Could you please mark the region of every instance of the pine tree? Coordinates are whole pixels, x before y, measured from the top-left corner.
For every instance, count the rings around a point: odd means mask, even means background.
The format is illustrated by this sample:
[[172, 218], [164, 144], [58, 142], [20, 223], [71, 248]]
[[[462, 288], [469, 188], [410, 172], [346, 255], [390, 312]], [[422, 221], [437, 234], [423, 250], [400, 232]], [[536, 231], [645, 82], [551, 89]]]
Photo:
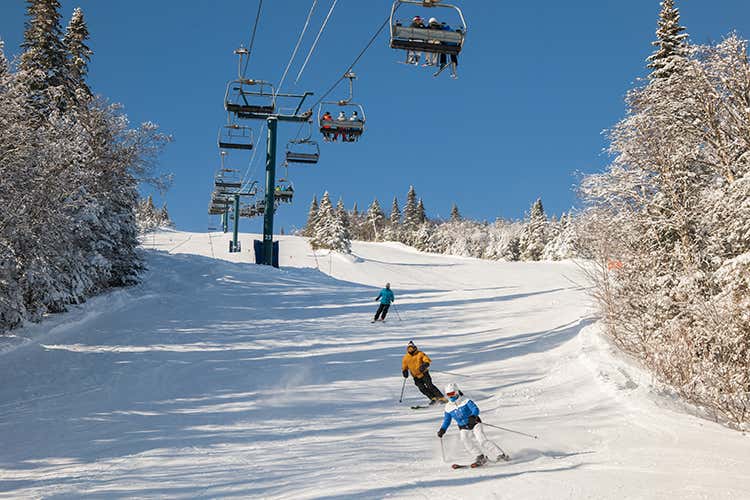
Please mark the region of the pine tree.
[[366, 233], [370, 233], [372, 230], [372, 241], [378, 241], [383, 236], [382, 231], [385, 221], [385, 216], [377, 198], [375, 198], [369, 207], [367, 212], [366, 223], [367, 228]]
[[541, 259], [547, 240], [547, 220], [542, 203], [541, 198], [538, 198], [531, 207], [529, 221], [520, 240], [521, 252], [521, 258], [524, 260], [531, 260], [536, 261]]
[[417, 210], [418, 212], [418, 219], [420, 224], [427, 222], [427, 218], [425, 209], [422, 198], [419, 199]]
[[175, 226], [169, 215], [167, 206], [166, 202], [165, 202], [159, 212], [159, 226], [162, 227], [171, 228]]
[[386, 229], [384, 239], [391, 241], [398, 241], [401, 230], [400, 226], [401, 222], [401, 212], [397, 198], [398, 197], [394, 197], [389, 218], [389, 223]]
[[[4, 52], [4, 48], [5, 42], [0, 38], [0, 78], [2, 78], [9, 73], [9, 64]], [[2, 87], [0, 87], [0, 91], [3, 91]]]
[[343, 238], [348, 241], [352, 240], [351, 239], [351, 225], [349, 216], [345, 208], [344, 203], [342, 198], [339, 198], [336, 209], [336, 214], [340, 221], [342, 228], [343, 234]]
[[309, 209], [308, 214], [307, 221], [305, 227], [302, 232], [303, 236], [311, 237], [315, 234], [315, 230], [317, 222], [317, 217], [319, 209], [317, 197], [318, 196], [314, 195]]
[[456, 203], [453, 203], [451, 208], [450, 219], [452, 221], [457, 222], [455, 221], [460, 221], [462, 218], [459, 211], [458, 207]]
[[416, 232], [421, 222], [420, 219], [420, 214], [417, 201], [416, 193], [414, 187], [411, 185], [407, 194], [407, 199], [403, 214], [403, 232], [407, 235]]
[[355, 202], [352, 209], [351, 213], [354, 218], [360, 217], [359, 216], [358, 207], [357, 202]]
[[83, 92], [84, 96], [89, 97], [93, 94], [85, 81], [88, 73], [88, 64], [93, 53], [86, 43], [89, 38], [89, 33], [81, 8], [76, 8], [66, 29], [63, 41], [68, 57], [70, 68], [70, 75], [72, 83], [77, 90]]
[[65, 49], [62, 40], [62, 30], [60, 22], [60, 4], [58, 0], [28, 0], [27, 13], [28, 19], [25, 24], [26, 28], [21, 46], [24, 50], [20, 59], [20, 70], [31, 101], [39, 111], [44, 112], [50, 98], [43, 93], [52, 87], [63, 86], [68, 82], [68, 67]]
[[310, 243], [313, 249], [322, 248], [348, 253], [350, 252], [350, 243], [344, 223], [337, 210], [333, 209], [328, 192], [326, 190], [320, 202], [317, 218], [317, 226], [314, 236], [310, 239]]
[[652, 70], [648, 78], [654, 79], [669, 77], [674, 71], [675, 59], [685, 59], [687, 52], [686, 40], [689, 34], [683, 32], [687, 29], [679, 24], [680, 16], [678, 9], [674, 5], [674, 0], [662, 0], [659, 17], [658, 26], [656, 33], [658, 39], [651, 44], [657, 48], [653, 54], [646, 59], [650, 63], [646, 66]]

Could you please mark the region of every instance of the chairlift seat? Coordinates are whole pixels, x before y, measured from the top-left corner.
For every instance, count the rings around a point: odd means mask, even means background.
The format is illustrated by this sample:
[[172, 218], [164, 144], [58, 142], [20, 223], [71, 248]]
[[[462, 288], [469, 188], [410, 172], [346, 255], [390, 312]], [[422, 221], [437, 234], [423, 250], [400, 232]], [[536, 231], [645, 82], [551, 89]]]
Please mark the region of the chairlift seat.
[[286, 161], [290, 163], [317, 164], [319, 160], [319, 153], [303, 153], [290, 151], [286, 151]]
[[397, 39], [428, 42], [435, 41], [450, 44], [456, 44], [461, 45], [464, 40], [464, 33], [459, 31], [424, 28], [417, 28], [397, 25], [392, 27], [392, 39], [397, 40]]
[[218, 143], [219, 149], [226, 149], [249, 150], [253, 149], [254, 145], [252, 129], [248, 127], [235, 124], [229, 124], [224, 126], [219, 130]]
[[442, 43], [431, 43], [422, 41], [410, 40], [392, 39], [390, 44], [391, 48], [404, 50], [453, 55], [458, 55], [461, 51], [461, 45], [449, 45]]
[[231, 103], [226, 103], [226, 110], [237, 114], [238, 116], [243, 117], [242, 115], [272, 115], [275, 111], [275, 106], [271, 105], [258, 105]]
[[241, 181], [230, 180], [224, 179], [215, 179], [214, 183], [217, 188], [230, 188], [239, 189], [242, 185]]
[[324, 133], [330, 132], [343, 131], [353, 134], [361, 134], [364, 129], [364, 121], [360, 120], [325, 120], [321, 119], [320, 122], [321, 126], [320, 131]]

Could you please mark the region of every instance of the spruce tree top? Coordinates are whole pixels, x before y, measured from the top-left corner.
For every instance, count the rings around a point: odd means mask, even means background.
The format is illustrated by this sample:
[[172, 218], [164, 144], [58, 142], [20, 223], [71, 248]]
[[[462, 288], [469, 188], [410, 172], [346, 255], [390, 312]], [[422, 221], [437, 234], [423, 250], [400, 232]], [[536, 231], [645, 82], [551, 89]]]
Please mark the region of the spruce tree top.
[[680, 14], [674, 4], [674, 0], [662, 0], [659, 17], [658, 26], [656, 33], [658, 39], [651, 44], [657, 48], [655, 52], [647, 58], [649, 68], [653, 70], [648, 77], [652, 79], [669, 77], [674, 70], [673, 65], [675, 57], [684, 58], [687, 53], [686, 41], [688, 34], [683, 32], [687, 29], [679, 24]]
[[38, 83], [36, 90], [50, 86], [62, 85], [65, 80], [65, 72], [67, 65], [65, 51], [62, 41], [62, 29], [60, 23], [60, 5], [58, 0], [28, 0], [27, 12], [28, 18], [25, 24], [24, 40], [21, 45], [24, 51], [20, 59], [20, 71], [33, 71], [38, 70], [42, 72], [44, 81]]
[[453, 221], [457, 221], [461, 220], [461, 216], [459, 212], [459, 210], [456, 203], [453, 203], [451, 209], [450, 220]]
[[89, 32], [85, 22], [82, 10], [80, 8], [76, 8], [67, 27], [63, 41], [63, 43], [68, 53], [70, 67], [71, 77], [76, 87], [84, 91], [86, 94], [91, 95], [91, 91], [85, 82], [85, 78], [88, 73], [88, 64], [93, 53], [86, 43], [89, 38]]

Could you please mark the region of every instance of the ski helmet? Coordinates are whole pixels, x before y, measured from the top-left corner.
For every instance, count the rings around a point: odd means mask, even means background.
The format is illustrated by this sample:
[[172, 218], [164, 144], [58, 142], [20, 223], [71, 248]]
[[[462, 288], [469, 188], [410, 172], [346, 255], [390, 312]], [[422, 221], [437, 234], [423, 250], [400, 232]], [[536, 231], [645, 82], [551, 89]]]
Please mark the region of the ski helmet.
[[414, 341], [409, 341], [409, 343], [407, 345], [407, 352], [415, 352], [418, 350], [417, 346], [412, 342]]
[[390, 284], [389, 282], [385, 284], [385, 288], [390, 289]]
[[449, 383], [445, 388], [445, 395], [450, 398], [456, 398], [461, 394], [458, 385], [455, 383]]

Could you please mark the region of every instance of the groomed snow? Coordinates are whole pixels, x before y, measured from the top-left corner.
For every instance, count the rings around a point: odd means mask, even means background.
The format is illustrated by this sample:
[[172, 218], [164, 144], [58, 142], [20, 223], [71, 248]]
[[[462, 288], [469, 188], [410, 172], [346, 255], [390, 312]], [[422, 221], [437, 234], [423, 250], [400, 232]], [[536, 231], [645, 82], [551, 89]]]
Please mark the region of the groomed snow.
[[[503, 263], [425, 254], [397, 244], [353, 243], [353, 256], [313, 255], [302, 238], [281, 237], [281, 270], [249, 265], [252, 235], [242, 235], [243, 253], [227, 254], [227, 235], [165, 231], [146, 238], [148, 270], [143, 285], [99, 296], [72, 311], [23, 328], [4, 340], [0, 363], [0, 498], [314, 498], [673, 499], [750, 499], [750, 437], [690, 414], [672, 399], [653, 390], [650, 378], [613, 350], [597, 331], [584, 287], [586, 282], [575, 263]], [[442, 461], [437, 431], [443, 413], [438, 409], [409, 410], [424, 400], [409, 379], [402, 405], [400, 363], [407, 342], [412, 339], [433, 358], [432, 375], [439, 387], [454, 381], [481, 406], [483, 421], [539, 436], [537, 440], [491, 428], [486, 433], [514, 458], [510, 463], [455, 471]], [[371, 324], [377, 290], [390, 280], [398, 300], [385, 324]], [[468, 460], [453, 426], [444, 438], [449, 463]]]

